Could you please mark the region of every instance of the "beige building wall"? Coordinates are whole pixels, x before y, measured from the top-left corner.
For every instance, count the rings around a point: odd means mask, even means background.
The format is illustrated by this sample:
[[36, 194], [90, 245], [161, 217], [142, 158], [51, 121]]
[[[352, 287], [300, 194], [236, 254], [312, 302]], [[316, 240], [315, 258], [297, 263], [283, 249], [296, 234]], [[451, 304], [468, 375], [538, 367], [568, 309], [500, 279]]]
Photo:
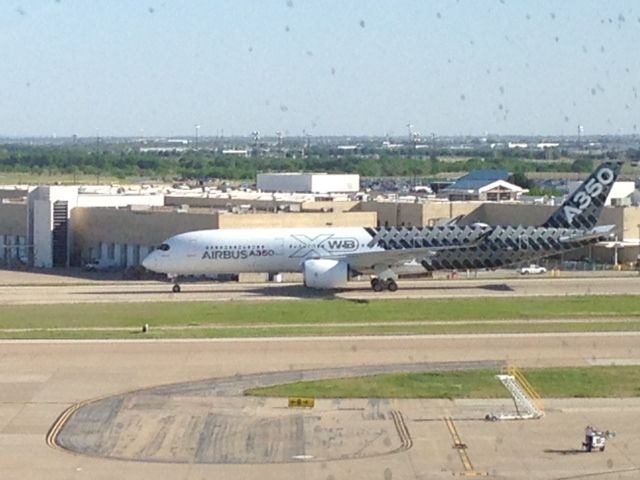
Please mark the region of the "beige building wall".
[[26, 203], [18, 203], [14, 204], [10, 203], [0, 203], [0, 235], [22, 236], [27, 237], [27, 207]]
[[72, 211], [71, 219], [74, 241], [79, 242], [118, 241], [116, 242], [145, 245], [155, 245], [173, 235], [193, 230], [218, 228], [217, 215], [145, 210], [141, 211], [126, 209], [100, 208], [77, 208]]
[[71, 214], [72, 264], [78, 265], [87, 260], [100, 258], [112, 260], [120, 266], [138, 264], [151, 247], [174, 235], [194, 230], [211, 229], [287, 227], [321, 227], [330, 226], [339, 227], [356, 226], [360, 227], [375, 226], [377, 218], [375, 212], [359, 212], [347, 213], [339, 212], [317, 213], [253, 213], [239, 214], [212, 212], [205, 213], [105, 208], [75, 208]]
[[[217, 214], [199, 214], [169, 211], [139, 210], [107, 208], [74, 208], [71, 213], [70, 227], [71, 237], [71, 265], [78, 265], [87, 260], [99, 258], [110, 258], [119, 264], [134, 265], [139, 263], [152, 246], [157, 245], [170, 236], [194, 230], [218, 228]], [[135, 255], [131, 252], [135, 249]]]
[[263, 211], [274, 211], [280, 206], [293, 205], [298, 206], [302, 203], [299, 201], [285, 201], [287, 202], [272, 200], [259, 200], [235, 198], [217, 198], [165, 196], [165, 206], [178, 206], [187, 205], [193, 207], [223, 209], [250, 205], [252, 209]]
[[325, 213], [271, 213], [237, 214], [222, 213], [218, 215], [219, 229], [242, 228], [266, 228], [271, 227], [276, 228], [299, 227], [371, 227], [376, 225], [377, 217], [375, 212], [329, 212]]
[[478, 202], [467, 202], [427, 201], [423, 203], [367, 202], [362, 202], [353, 208], [355, 210], [373, 212], [377, 213], [379, 226], [432, 226], [443, 220], [461, 215], [465, 215], [475, 210], [482, 203]]

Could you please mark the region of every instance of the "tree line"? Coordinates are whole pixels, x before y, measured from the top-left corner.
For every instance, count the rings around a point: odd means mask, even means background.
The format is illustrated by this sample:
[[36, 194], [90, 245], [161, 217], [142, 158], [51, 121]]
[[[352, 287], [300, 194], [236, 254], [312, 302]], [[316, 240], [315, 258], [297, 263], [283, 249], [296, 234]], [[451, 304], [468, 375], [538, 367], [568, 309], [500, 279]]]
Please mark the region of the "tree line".
[[587, 172], [593, 169], [593, 158], [580, 158], [569, 162], [554, 160], [535, 160], [502, 154], [486, 158], [475, 156], [464, 158], [441, 155], [420, 156], [375, 154], [333, 154], [329, 152], [311, 152], [304, 156], [287, 154], [276, 156], [257, 156], [241, 157], [221, 154], [207, 150], [189, 150], [177, 153], [155, 152], [142, 152], [132, 149], [107, 148], [99, 150], [79, 147], [23, 146], [0, 146], [0, 171], [39, 174], [85, 174], [109, 176], [123, 178], [138, 177], [172, 179], [223, 179], [254, 180], [257, 173], [298, 171], [340, 173], [356, 173], [366, 177], [389, 177], [393, 176], [416, 177], [428, 177], [443, 172], [457, 172], [484, 169], [503, 169], [513, 173], [523, 173], [535, 171], [563, 171]]

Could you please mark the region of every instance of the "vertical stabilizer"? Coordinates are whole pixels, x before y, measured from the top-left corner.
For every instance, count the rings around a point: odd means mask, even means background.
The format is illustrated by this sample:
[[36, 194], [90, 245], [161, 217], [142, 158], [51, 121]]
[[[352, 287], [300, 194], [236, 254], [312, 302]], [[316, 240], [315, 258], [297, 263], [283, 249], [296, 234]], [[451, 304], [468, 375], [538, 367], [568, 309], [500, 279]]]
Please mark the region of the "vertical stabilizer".
[[557, 228], [573, 228], [590, 230], [595, 226], [602, 211], [605, 202], [620, 172], [623, 161], [607, 161], [599, 165], [586, 181], [582, 183], [552, 215], [542, 226]]

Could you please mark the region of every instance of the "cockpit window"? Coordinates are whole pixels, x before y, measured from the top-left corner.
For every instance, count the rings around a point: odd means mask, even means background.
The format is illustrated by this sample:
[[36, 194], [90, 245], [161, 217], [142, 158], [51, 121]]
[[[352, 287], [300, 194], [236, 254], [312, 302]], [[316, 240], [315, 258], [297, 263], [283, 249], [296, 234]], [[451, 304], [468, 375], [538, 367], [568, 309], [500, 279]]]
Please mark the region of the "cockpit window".
[[164, 251], [168, 251], [170, 249], [170, 245], [165, 243], [162, 243], [158, 248], [158, 250]]

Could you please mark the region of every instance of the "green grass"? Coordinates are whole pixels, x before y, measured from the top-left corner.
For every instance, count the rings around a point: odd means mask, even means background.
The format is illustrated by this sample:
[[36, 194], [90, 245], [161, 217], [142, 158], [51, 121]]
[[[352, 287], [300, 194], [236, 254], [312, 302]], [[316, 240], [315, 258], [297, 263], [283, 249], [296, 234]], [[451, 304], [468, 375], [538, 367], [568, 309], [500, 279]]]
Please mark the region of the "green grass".
[[[149, 324], [152, 330], [142, 338], [210, 338], [308, 335], [498, 333], [609, 331], [640, 331], [640, 296], [580, 296], [529, 298], [491, 298], [351, 301], [342, 299], [251, 302], [187, 302], [15, 305], [0, 306], [0, 338], [134, 338], [143, 324]], [[18, 332], [10, 329], [26, 329]]]
[[386, 322], [463, 321], [496, 320], [501, 321], [534, 319], [603, 318], [613, 319], [622, 317], [640, 320], [640, 295], [626, 295], [622, 296], [580, 296], [525, 298], [488, 298], [420, 299], [353, 301], [341, 299], [316, 300], [221, 302], [168, 302], [32, 305], [0, 305], [0, 329], [13, 328], [115, 327], [137, 327], [144, 323], [154, 326], [197, 326], [224, 325], [231, 326], [311, 324], [372, 323]]
[[516, 333], [591, 332], [619, 332], [640, 331], [640, 320], [619, 322], [569, 323], [564, 322], [520, 324], [505, 322], [494, 324], [485, 324], [479, 323], [463, 324], [375, 325], [345, 326], [335, 325], [317, 326], [311, 325], [295, 326], [279, 325], [259, 327], [242, 326], [223, 328], [200, 327], [196, 326], [158, 327], [151, 326], [150, 331], [144, 334], [141, 333], [142, 323], [129, 327], [118, 327], [95, 330], [84, 327], [78, 327], [68, 330], [41, 328], [22, 331], [0, 330], [0, 339], [47, 339], [51, 338], [82, 339], [116, 338], [127, 339], [213, 338], [236, 338], [306, 336], [422, 334], [471, 334]]
[[[77, 174], [74, 179], [73, 173], [66, 174], [60, 173], [42, 174], [38, 174], [22, 172], [0, 172], [0, 185], [27, 184], [35, 185], [36, 184], [57, 184], [71, 185], [75, 184], [80, 185], [92, 185], [96, 184], [96, 175], [82, 174]], [[126, 181], [113, 176], [106, 176], [100, 175], [100, 184], [105, 185], [112, 183], [121, 183]]]
[[[389, 374], [318, 381], [301, 382], [250, 390], [247, 395], [280, 397], [297, 396], [325, 398], [502, 398], [510, 395], [494, 376], [499, 372], [495, 370], [470, 370], [468, 371]], [[615, 366], [609, 367], [558, 368], [524, 370], [524, 374], [537, 391], [543, 397], [556, 398], [581, 397], [585, 398], [602, 397], [640, 397], [640, 366]]]

